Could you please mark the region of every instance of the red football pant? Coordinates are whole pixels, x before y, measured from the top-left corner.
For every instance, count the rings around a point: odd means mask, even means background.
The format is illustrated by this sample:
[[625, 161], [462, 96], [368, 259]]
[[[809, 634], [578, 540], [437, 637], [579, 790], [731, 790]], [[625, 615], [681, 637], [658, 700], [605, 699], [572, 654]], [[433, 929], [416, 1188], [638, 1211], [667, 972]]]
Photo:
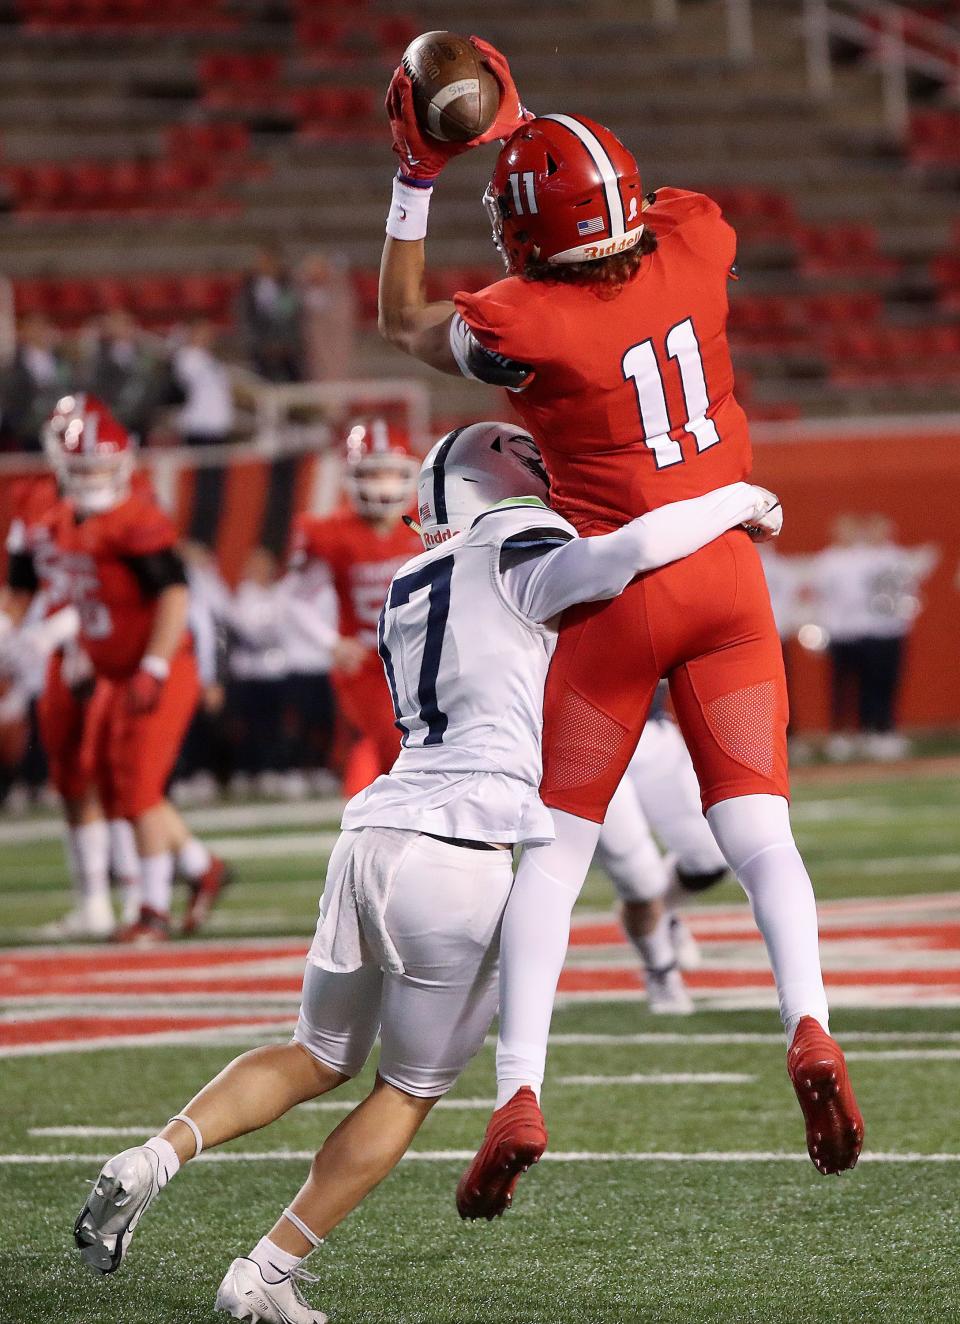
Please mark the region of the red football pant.
[[759, 555], [746, 534], [737, 529], [685, 559], [639, 577], [617, 599], [575, 607], [565, 612], [545, 691], [542, 798], [547, 805], [600, 823], [638, 743], [658, 679], [668, 677], [675, 712], [697, 773], [704, 811], [723, 799], [754, 794], [789, 795], [786, 740], [788, 709], [782, 654]]
[[158, 703], [152, 712], [137, 715], [128, 711], [125, 684], [117, 681], [107, 720], [105, 739], [107, 772], [112, 790], [114, 816], [134, 821], [164, 800], [168, 781], [200, 698], [200, 682], [195, 657], [184, 650], [172, 660], [169, 677], [163, 685]]
[[49, 660], [43, 691], [38, 700], [37, 713], [40, 737], [46, 753], [51, 782], [66, 802], [82, 802], [95, 787], [103, 800], [106, 788], [102, 783], [100, 754], [105, 723], [114, 687], [108, 680], [99, 679], [91, 692], [88, 686], [80, 692], [72, 690], [62, 678], [62, 654], [55, 652]]
[[[340, 712], [360, 738], [348, 757], [344, 783], [344, 794], [349, 795], [357, 794], [379, 775], [390, 771], [400, 752], [400, 736], [382, 664], [377, 654], [371, 653], [370, 660], [355, 674], [350, 676], [337, 672], [333, 674], [335, 696]], [[354, 760], [354, 751], [367, 756]], [[363, 751], [357, 750], [359, 743], [365, 747]]]

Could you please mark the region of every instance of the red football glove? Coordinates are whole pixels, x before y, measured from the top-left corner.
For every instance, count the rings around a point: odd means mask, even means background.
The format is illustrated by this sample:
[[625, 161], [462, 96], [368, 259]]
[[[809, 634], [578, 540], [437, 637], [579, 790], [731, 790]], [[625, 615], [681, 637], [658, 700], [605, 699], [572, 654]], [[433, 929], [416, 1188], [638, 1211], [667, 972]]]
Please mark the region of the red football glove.
[[137, 715], [150, 714], [156, 707], [160, 698], [164, 682], [145, 670], [139, 669], [129, 681], [126, 688], [126, 703], [128, 712]]
[[424, 133], [417, 122], [414, 106], [411, 80], [401, 65], [395, 72], [388, 89], [385, 105], [390, 122], [394, 150], [400, 162], [400, 174], [407, 179], [430, 183], [438, 176], [449, 160], [479, 145], [509, 137], [520, 124], [534, 117], [522, 105], [505, 57], [490, 44], [477, 37], [470, 37], [471, 41], [501, 87], [500, 108], [494, 122], [486, 133], [469, 142], [444, 142]]
[[471, 36], [469, 40], [481, 56], [483, 62], [494, 76], [500, 86], [501, 94], [499, 111], [489, 130], [474, 141], [470, 146], [508, 138], [523, 123], [536, 118], [522, 104], [506, 57], [489, 43], [476, 36]]
[[394, 151], [399, 159], [401, 175], [406, 179], [431, 184], [449, 160], [469, 149], [470, 143], [443, 142], [423, 133], [418, 124], [414, 108], [412, 82], [401, 65], [395, 71], [388, 89], [385, 104], [390, 123]]

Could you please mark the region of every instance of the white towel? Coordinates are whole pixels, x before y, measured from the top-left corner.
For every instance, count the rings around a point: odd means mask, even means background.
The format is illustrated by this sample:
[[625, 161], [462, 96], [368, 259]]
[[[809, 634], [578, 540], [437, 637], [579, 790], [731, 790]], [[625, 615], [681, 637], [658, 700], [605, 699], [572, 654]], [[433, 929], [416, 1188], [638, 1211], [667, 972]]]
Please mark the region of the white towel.
[[395, 880], [406, 854], [420, 834], [410, 830], [387, 828], [366, 828], [360, 831], [342, 834], [331, 860], [316, 933], [308, 955], [309, 962], [322, 969], [337, 973], [347, 973], [373, 963], [388, 973], [404, 974], [404, 966], [386, 926], [385, 914]]

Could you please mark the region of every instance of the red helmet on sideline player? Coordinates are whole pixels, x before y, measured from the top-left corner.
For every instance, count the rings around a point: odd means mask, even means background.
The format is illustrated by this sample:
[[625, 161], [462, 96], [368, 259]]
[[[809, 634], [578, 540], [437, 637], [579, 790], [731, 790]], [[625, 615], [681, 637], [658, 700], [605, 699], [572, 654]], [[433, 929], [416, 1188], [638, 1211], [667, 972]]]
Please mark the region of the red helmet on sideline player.
[[640, 220], [643, 197], [637, 161], [611, 131], [586, 117], [559, 114], [542, 116], [520, 127], [503, 146], [483, 199], [493, 224], [494, 240], [511, 274], [522, 274], [529, 260], [555, 265], [595, 260], [634, 247], [645, 228]]
[[420, 461], [411, 454], [406, 436], [399, 429], [382, 418], [355, 422], [348, 430], [346, 440], [346, 469], [344, 483], [355, 509], [363, 517], [370, 520], [392, 520], [404, 513], [413, 501]]
[[131, 436], [113, 415], [103, 401], [89, 394], [79, 393], [62, 397], [42, 430], [45, 452], [63, 490], [81, 514], [88, 515], [104, 512], [121, 503], [129, 493], [134, 464], [135, 445]]

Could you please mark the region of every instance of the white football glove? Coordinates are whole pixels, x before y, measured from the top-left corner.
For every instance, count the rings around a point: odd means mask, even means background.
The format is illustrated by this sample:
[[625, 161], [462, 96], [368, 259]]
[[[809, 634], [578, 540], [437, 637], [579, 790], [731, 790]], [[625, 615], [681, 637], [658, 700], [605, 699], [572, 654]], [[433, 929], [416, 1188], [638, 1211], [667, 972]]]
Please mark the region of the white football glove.
[[781, 532], [783, 520], [783, 511], [778, 497], [773, 493], [759, 486], [752, 485], [757, 499], [754, 511], [742, 524], [753, 541], [758, 543], [775, 539]]

